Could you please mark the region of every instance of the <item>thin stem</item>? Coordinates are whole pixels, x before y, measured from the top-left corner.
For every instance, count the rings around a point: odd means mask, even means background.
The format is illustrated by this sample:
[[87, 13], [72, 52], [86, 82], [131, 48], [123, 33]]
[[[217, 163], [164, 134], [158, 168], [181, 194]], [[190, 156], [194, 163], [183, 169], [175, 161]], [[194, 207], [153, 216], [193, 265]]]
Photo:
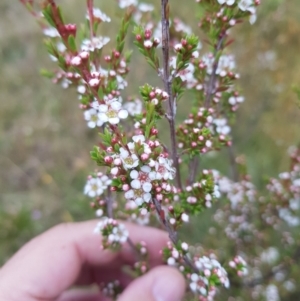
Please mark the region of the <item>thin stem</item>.
[[194, 183], [197, 175], [197, 172], [199, 168], [200, 158], [199, 156], [195, 156], [190, 160], [189, 167], [189, 171], [190, 171], [188, 180], [188, 184], [190, 185]]
[[89, 21], [90, 31], [91, 40], [92, 42], [93, 38], [95, 35], [93, 27], [94, 22], [93, 5], [93, 0], [87, 0], [87, 5], [89, 17]]
[[175, 126], [175, 120], [176, 100], [173, 95], [172, 90], [172, 80], [170, 76], [169, 57], [169, 45], [170, 41], [169, 26], [169, 0], [161, 0], [162, 35], [162, 41], [163, 63], [163, 77], [164, 87], [169, 96], [168, 101], [168, 110], [167, 119], [169, 123], [170, 130], [171, 148], [171, 153], [174, 165], [176, 169], [176, 179], [175, 179], [177, 187], [182, 190], [181, 173], [180, 175], [179, 157], [177, 151], [176, 135]]
[[[168, 233], [170, 239], [174, 245], [177, 245], [178, 241], [178, 234], [173, 228], [165, 217], [165, 215], [160, 203], [154, 197], [153, 199], [153, 203], [155, 207], [160, 220], [163, 225]], [[194, 272], [199, 273], [199, 271], [197, 268], [187, 255], [182, 255], [182, 257], [187, 266], [189, 266]]]
[[216, 73], [218, 67], [219, 61], [219, 56], [218, 54], [221, 49], [222, 49], [223, 43], [226, 37], [226, 33], [221, 33], [219, 39], [215, 48], [213, 56], [214, 56], [214, 61], [211, 75], [210, 76], [208, 79], [206, 87], [206, 91], [205, 106], [207, 108], [209, 107], [212, 97], [215, 92], [214, 89], [216, 82], [217, 78]]

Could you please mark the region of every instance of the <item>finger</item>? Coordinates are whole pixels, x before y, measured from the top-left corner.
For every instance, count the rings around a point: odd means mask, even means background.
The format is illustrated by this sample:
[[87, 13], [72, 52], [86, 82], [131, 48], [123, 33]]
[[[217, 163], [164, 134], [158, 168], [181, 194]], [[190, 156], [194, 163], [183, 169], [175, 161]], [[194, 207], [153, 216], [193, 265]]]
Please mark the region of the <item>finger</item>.
[[185, 283], [183, 278], [178, 271], [174, 269], [169, 267], [165, 267], [161, 266], [151, 270], [145, 275], [137, 279], [131, 283], [119, 298], [118, 301], [133, 301], [137, 300], [150, 301], [180, 301], [182, 298], [185, 291]]
[[[20, 296], [30, 296], [33, 300], [41, 298], [48, 299], [54, 299], [74, 283], [80, 274], [82, 266], [92, 266], [96, 267], [100, 270], [115, 269], [119, 267], [122, 263], [131, 261], [135, 258], [127, 245], [122, 252], [116, 253], [101, 249], [99, 236], [95, 235], [92, 231], [98, 221], [83, 222], [85, 223], [64, 224], [53, 228], [31, 241], [20, 250], [0, 271], [0, 289], [15, 295], [16, 299]], [[158, 252], [165, 244], [167, 237], [164, 232], [156, 229], [129, 224], [125, 224], [128, 230], [131, 238], [134, 242], [138, 242], [143, 239], [149, 247], [150, 257], [153, 263], [158, 262], [160, 256]], [[19, 283], [16, 290], [16, 283]]]
[[63, 293], [56, 301], [104, 301], [108, 300], [108, 299], [102, 296], [99, 292], [93, 291], [89, 291], [81, 289], [73, 289]]

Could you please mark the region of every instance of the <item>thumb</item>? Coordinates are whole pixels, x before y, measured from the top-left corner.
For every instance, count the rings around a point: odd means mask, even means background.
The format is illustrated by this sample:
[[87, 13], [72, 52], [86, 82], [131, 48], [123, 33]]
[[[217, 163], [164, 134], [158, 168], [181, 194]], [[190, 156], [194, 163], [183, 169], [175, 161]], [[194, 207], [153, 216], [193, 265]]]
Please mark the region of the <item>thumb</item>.
[[153, 269], [143, 276], [133, 281], [126, 289], [118, 299], [118, 301], [180, 301], [182, 298], [185, 291], [185, 283], [183, 278], [178, 271], [170, 267], [162, 266]]

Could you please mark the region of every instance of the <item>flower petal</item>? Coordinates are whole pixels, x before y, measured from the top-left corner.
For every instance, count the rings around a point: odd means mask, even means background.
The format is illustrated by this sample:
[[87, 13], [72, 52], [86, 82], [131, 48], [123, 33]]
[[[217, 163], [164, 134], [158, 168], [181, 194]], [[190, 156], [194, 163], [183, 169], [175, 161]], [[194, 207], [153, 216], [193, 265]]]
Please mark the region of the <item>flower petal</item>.
[[135, 189], [140, 189], [141, 187], [141, 182], [138, 180], [135, 180], [131, 181], [131, 187]]
[[122, 119], [126, 119], [128, 116], [128, 111], [126, 110], [120, 110], [118, 114], [118, 117]]

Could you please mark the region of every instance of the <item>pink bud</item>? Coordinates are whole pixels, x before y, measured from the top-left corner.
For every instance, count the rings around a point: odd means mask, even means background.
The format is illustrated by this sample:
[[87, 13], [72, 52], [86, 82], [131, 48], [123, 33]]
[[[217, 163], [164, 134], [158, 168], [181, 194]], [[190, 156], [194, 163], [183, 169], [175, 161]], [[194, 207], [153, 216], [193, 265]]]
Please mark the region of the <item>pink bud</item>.
[[151, 134], [153, 135], [157, 135], [158, 133], [158, 129], [154, 128], [151, 129]]
[[163, 200], [163, 195], [161, 194], [157, 194], [156, 197], [157, 200], [159, 201]]
[[151, 97], [149, 98], [154, 98], [156, 96], [155, 92], [151, 91], [149, 95]]
[[89, 85], [92, 87], [98, 87], [100, 83], [100, 80], [96, 78], [93, 78], [89, 80]]
[[157, 193], [160, 193], [162, 189], [161, 187], [156, 187], [156, 189], [155, 189]]
[[78, 55], [82, 58], [81, 59], [85, 60], [89, 58], [89, 52], [85, 51], [82, 52]]
[[114, 56], [115, 58], [119, 58], [120, 57], [120, 53], [118, 51], [114, 51]]
[[113, 162], [113, 158], [109, 156], [106, 156], [104, 159], [105, 163], [110, 164]]
[[142, 161], [147, 161], [149, 159], [149, 155], [145, 153], [144, 152], [141, 156]]
[[71, 61], [71, 65], [75, 66], [79, 66], [82, 62], [81, 57], [77, 56], [76, 56], [72, 58]]
[[156, 147], [155, 146], [155, 142], [153, 141], [149, 141], [148, 144], [150, 148]]
[[114, 163], [116, 166], [120, 166], [122, 163], [121, 159], [120, 158], [116, 158], [115, 160], [114, 158]]
[[150, 38], [152, 34], [151, 30], [146, 29], [145, 32], [145, 38], [148, 39]]
[[124, 184], [122, 187], [123, 191], [128, 191], [130, 188], [131, 187], [127, 184]]

